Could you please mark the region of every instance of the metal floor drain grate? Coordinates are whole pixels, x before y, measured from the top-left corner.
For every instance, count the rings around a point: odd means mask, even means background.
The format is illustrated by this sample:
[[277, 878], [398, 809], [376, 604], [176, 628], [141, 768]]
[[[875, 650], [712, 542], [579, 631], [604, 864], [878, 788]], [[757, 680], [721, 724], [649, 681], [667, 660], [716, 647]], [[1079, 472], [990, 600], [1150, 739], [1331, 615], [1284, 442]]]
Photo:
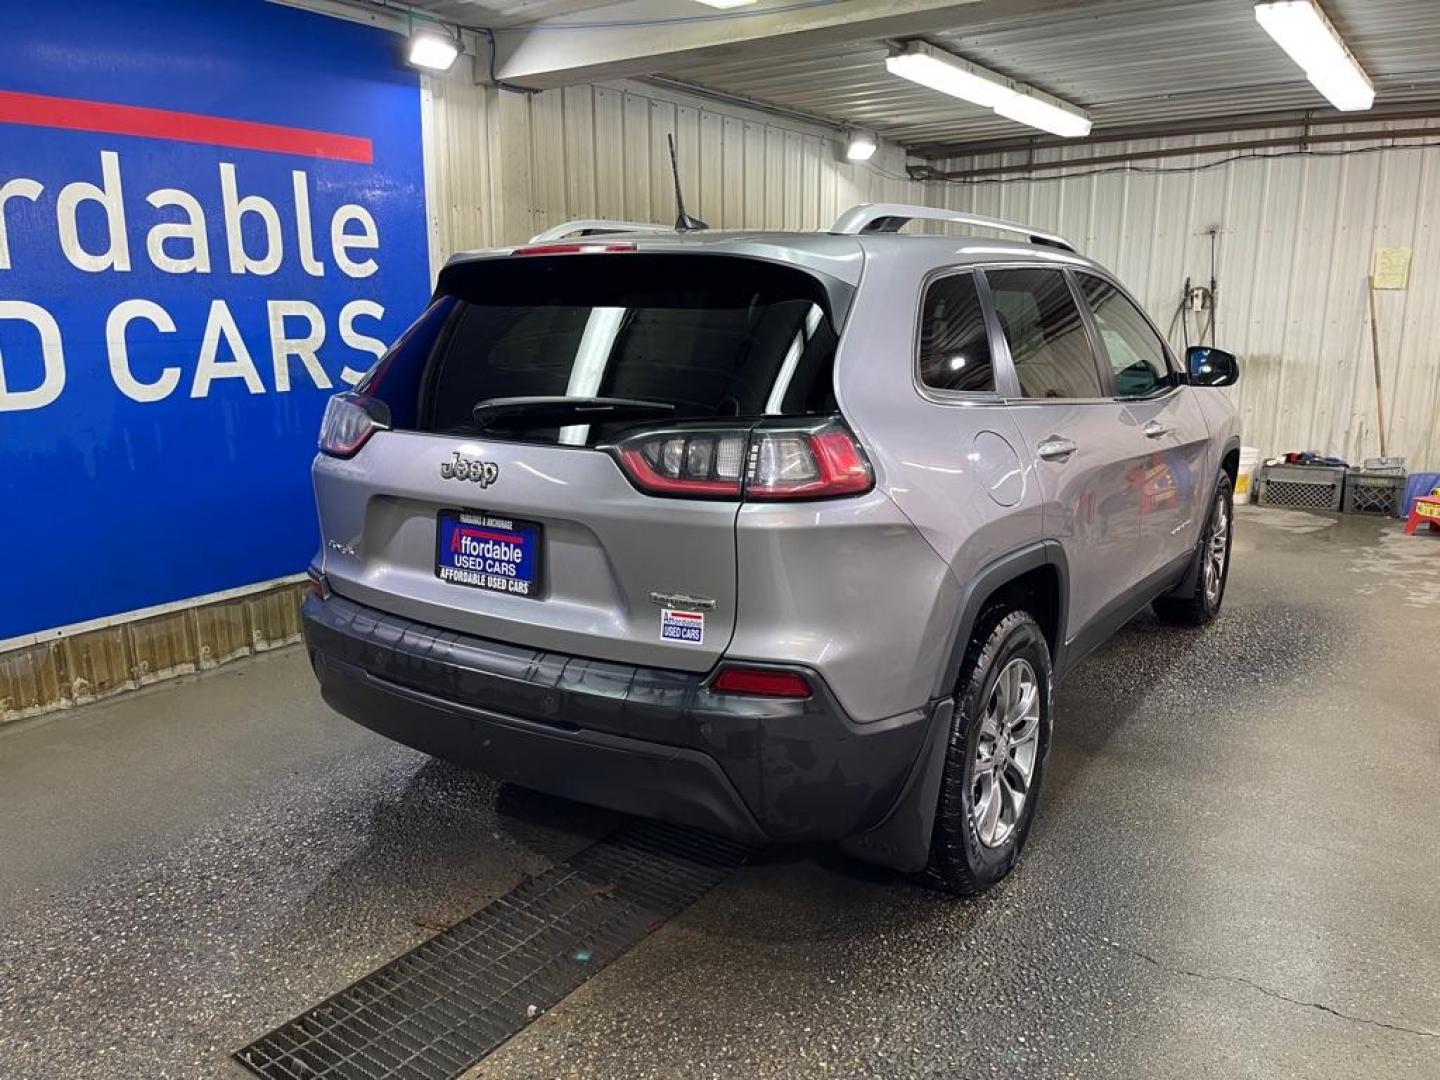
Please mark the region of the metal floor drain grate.
[[702, 832], [649, 821], [630, 825], [521, 885], [466, 919], [235, 1053], [235, 1058], [257, 1076], [285, 1080], [441, 1080], [457, 1076], [526, 1025], [536, 1012], [550, 1007], [661, 924], [699, 899], [744, 861], [745, 847]]

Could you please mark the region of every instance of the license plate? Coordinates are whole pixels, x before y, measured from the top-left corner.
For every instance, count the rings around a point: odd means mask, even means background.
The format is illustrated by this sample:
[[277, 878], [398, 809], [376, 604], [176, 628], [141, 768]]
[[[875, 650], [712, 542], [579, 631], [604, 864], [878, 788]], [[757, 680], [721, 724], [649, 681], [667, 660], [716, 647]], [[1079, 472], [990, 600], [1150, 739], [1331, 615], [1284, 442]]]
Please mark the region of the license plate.
[[437, 514], [436, 575], [444, 581], [489, 591], [536, 598], [540, 596], [543, 586], [542, 561], [542, 529], [539, 524], [480, 512], [445, 510]]

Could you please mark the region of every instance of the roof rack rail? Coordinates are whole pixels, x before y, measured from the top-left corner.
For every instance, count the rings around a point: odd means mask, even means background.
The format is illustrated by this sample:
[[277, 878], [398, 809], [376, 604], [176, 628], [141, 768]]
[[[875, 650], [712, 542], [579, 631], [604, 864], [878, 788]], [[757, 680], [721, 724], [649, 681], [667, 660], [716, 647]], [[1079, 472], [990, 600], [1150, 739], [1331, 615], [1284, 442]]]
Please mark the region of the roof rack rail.
[[841, 215], [830, 229], [832, 233], [849, 235], [896, 232], [911, 220], [928, 220], [970, 225], [1026, 236], [1031, 243], [1054, 247], [1073, 252], [1077, 250], [1069, 241], [1058, 235], [1034, 229], [1024, 224], [962, 212], [919, 205], [880, 203], [865, 203], [854, 206]]
[[670, 233], [675, 231], [673, 226], [659, 224], [599, 219], [577, 219], [554, 226], [537, 234], [530, 239], [531, 244], [555, 241], [574, 236], [580, 236], [635, 232]]

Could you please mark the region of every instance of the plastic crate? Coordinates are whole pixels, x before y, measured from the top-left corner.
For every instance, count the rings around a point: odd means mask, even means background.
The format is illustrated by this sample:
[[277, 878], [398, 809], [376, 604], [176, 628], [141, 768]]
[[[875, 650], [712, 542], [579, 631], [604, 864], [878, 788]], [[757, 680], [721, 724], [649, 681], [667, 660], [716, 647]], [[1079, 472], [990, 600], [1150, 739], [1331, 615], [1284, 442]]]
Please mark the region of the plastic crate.
[[1346, 513], [1367, 513], [1395, 517], [1401, 516], [1405, 500], [1406, 476], [1402, 473], [1397, 475], [1388, 468], [1378, 469], [1350, 469], [1346, 477], [1343, 508]]
[[1312, 466], [1279, 464], [1261, 466], [1258, 488], [1260, 504], [1318, 510], [1339, 511], [1342, 506], [1346, 469], [1341, 466]]

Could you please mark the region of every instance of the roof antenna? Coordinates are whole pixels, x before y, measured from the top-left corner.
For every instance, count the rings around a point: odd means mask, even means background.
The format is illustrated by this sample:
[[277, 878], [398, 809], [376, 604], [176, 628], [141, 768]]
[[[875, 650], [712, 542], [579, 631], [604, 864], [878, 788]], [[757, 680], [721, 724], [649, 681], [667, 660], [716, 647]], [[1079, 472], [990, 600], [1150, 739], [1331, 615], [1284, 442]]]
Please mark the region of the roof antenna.
[[667, 134], [667, 138], [673, 177], [677, 209], [677, 216], [675, 227], [677, 231], [707, 230], [709, 226], [701, 220], [690, 216], [686, 210], [682, 191], [675, 146], [673, 134]]

